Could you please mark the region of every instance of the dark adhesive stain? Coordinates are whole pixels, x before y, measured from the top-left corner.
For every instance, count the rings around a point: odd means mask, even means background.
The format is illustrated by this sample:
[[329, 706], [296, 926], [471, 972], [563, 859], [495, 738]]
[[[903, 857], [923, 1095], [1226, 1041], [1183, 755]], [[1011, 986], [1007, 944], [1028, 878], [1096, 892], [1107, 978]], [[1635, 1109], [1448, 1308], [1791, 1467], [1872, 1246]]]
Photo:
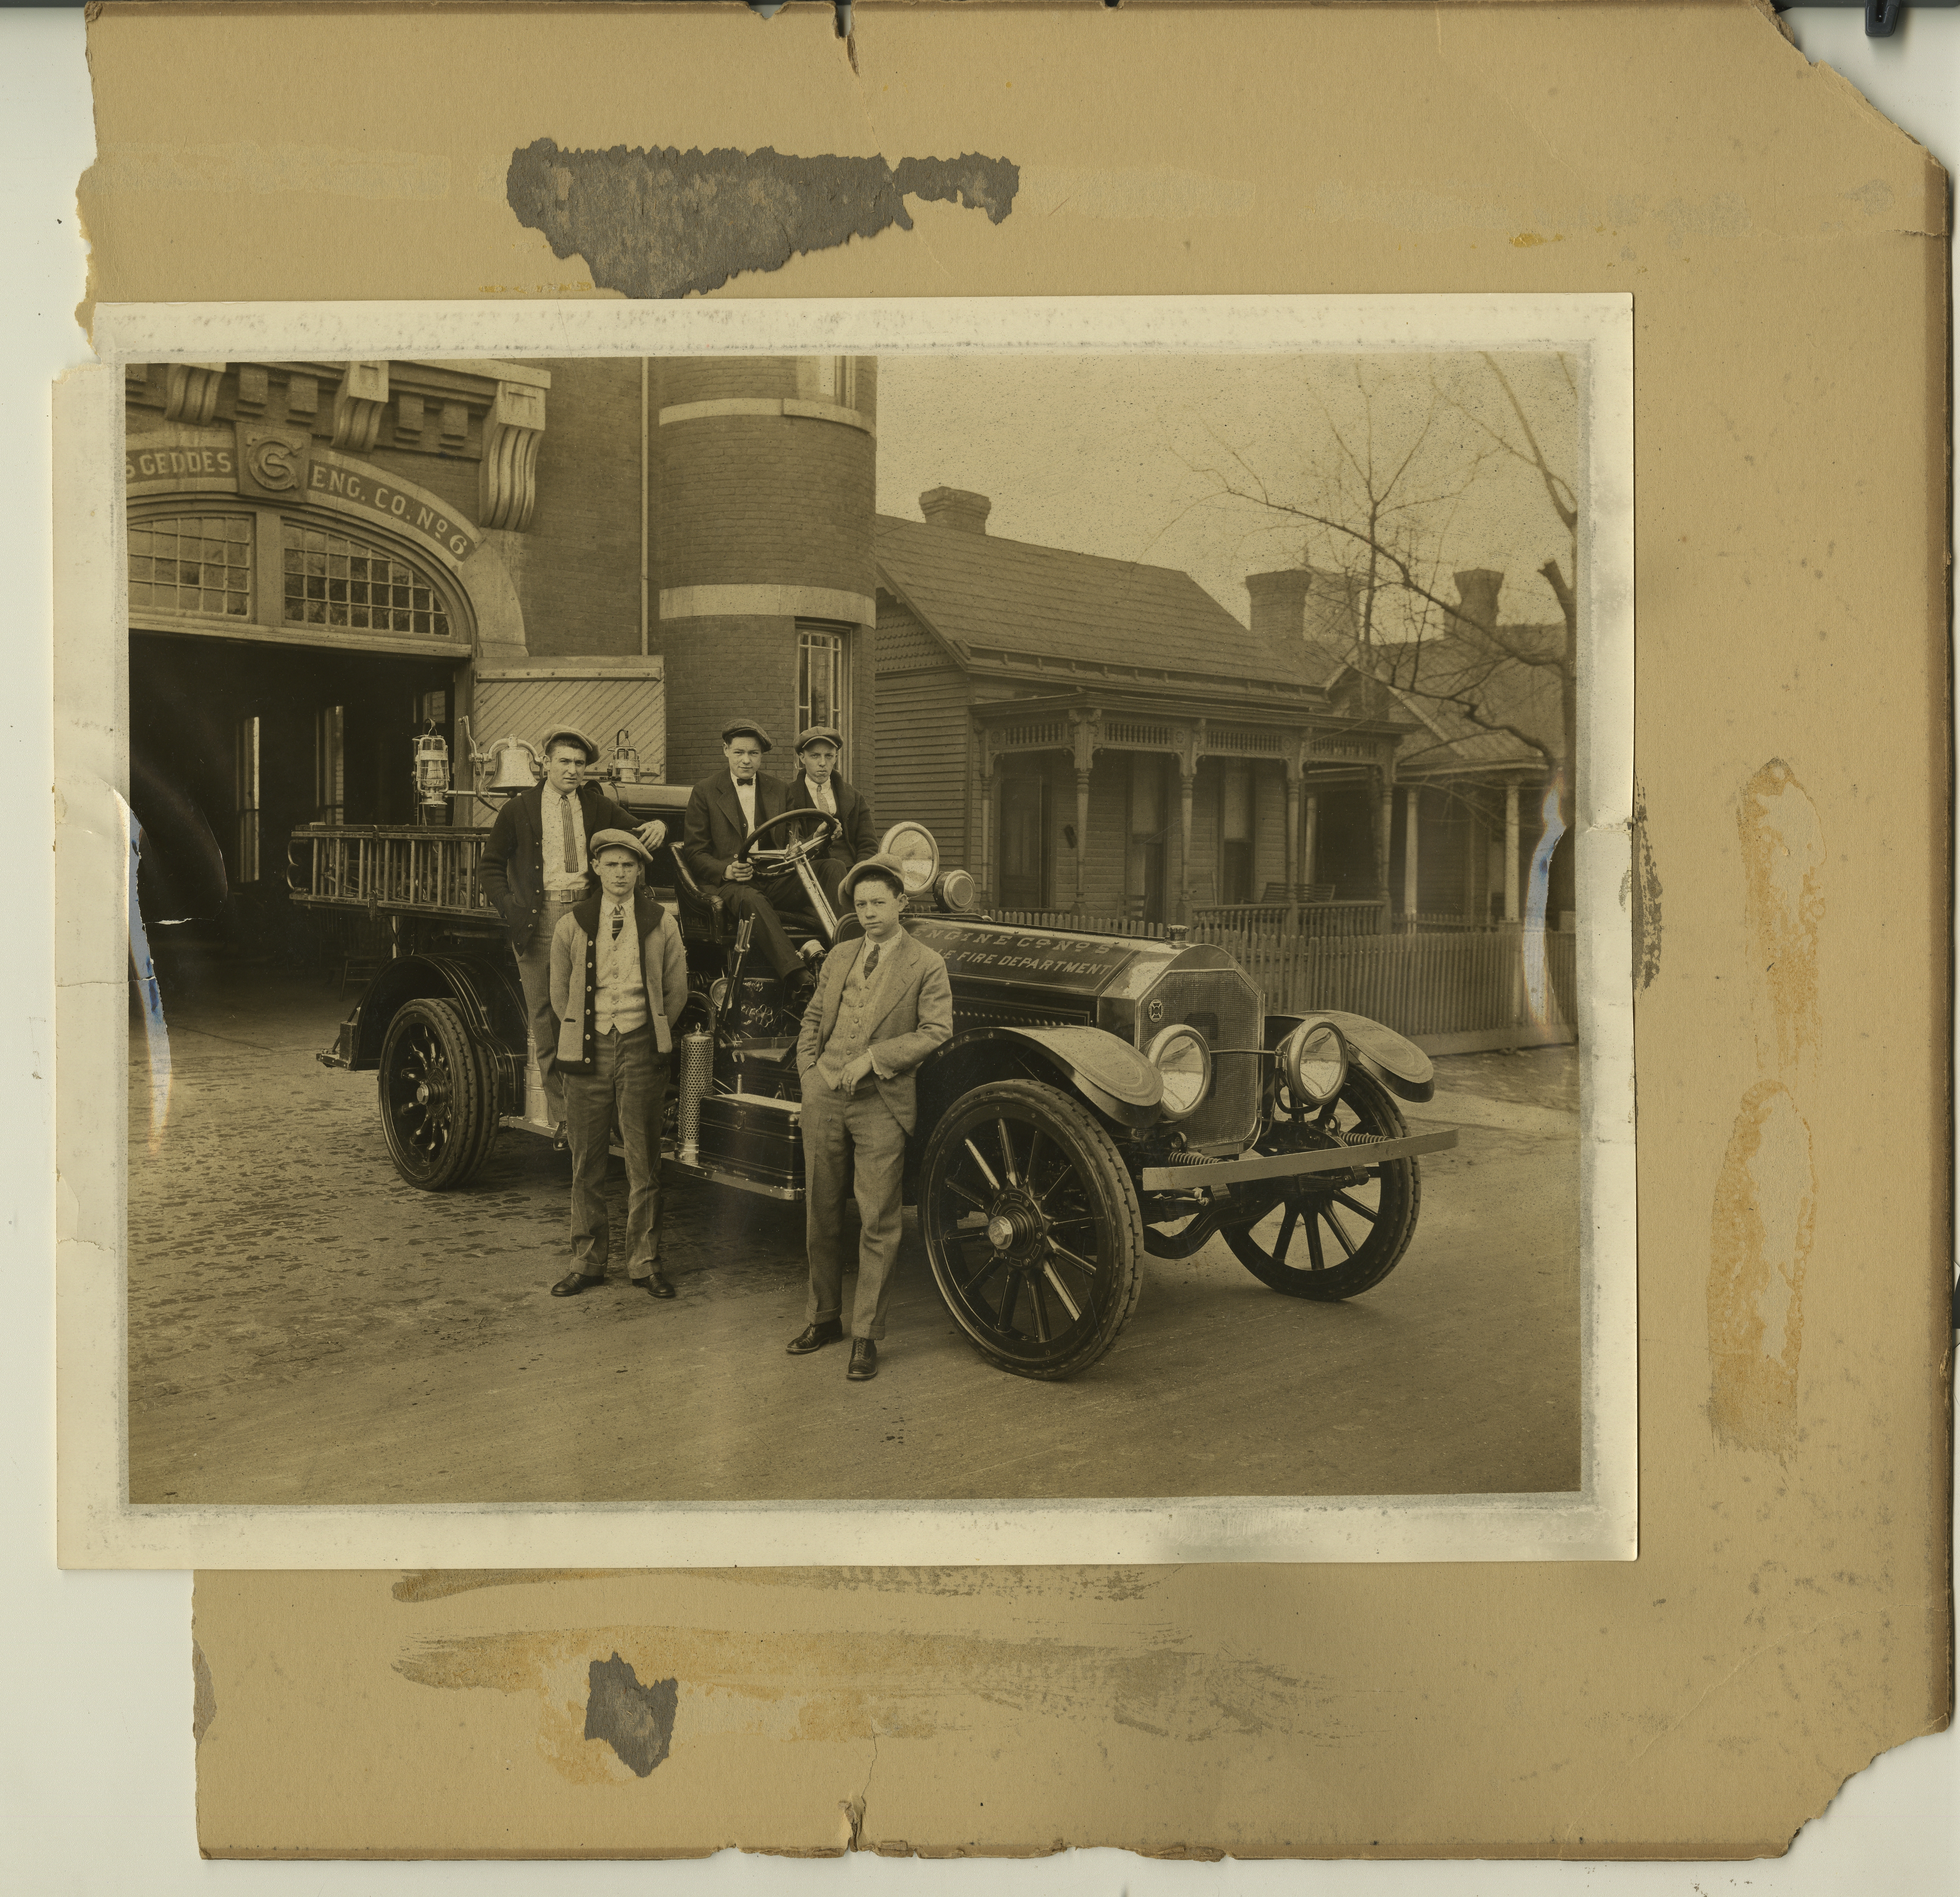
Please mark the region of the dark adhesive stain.
[[584, 1738], [606, 1741], [635, 1774], [644, 1778], [668, 1756], [677, 1704], [677, 1679], [670, 1677], [642, 1686], [632, 1664], [623, 1660], [616, 1649], [609, 1661], [590, 1663]]
[[1662, 948], [1662, 889], [1650, 842], [1643, 788], [1636, 779], [1631, 826], [1632, 854], [1631, 905], [1634, 969], [1637, 990], [1644, 991], [1657, 976]]
[[200, 1746], [215, 1718], [216, 1711], [215, 1687], [208, 1666], [200, 1645], [193, 1639], [192, 1656], [194, 1692], [192, 1715], [193, 1746]]
[[1020, 185], [1019, 167], [1009, 160], [969, 153], [953, 160], [906, 157], [894, 168], [883, 157], [787, 156], [768, 148], [758, 151], [612, 148], [604, 151], [564, 151], [547, 138], [514, 152], [507, 176], [507, 198], [520, 223], [543, 234], [557, 257], [583, 256], [597, 285], [637, 298], [675, 298], [714, 290], [740, 272], [778, 269], [795, 254], [838, 247], [855, 237], [868, 239], [888, 228], [913, 228], [905, 197], [945, 201], [983, 212], [997, 225], [1010, 214]]

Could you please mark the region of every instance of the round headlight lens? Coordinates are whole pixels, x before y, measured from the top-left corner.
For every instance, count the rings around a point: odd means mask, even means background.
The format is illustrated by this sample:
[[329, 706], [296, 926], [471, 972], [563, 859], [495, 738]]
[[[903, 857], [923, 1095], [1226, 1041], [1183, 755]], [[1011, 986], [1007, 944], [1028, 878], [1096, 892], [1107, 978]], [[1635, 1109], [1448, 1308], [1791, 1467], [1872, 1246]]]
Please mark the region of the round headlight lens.
[[1166, 1117], [1175, 1119], [1186, 1117], [1205, 1099], [1211, 1078], [1211, 1056], [1202, 1034], [1186, 1023], [1166, 1027], [1150, 1043], [1145, 1055], [1160, 1073], [1163, 1093], [1162, 1107]]
[[931, 832], [921, 824], [904, 821], [889, 828], [880, 840], [880, 853], [899, 859], [908, 893], [915, 895], [930, 888], [938, 871], [938, 848]]
[[1283, 1051], [1281, 1074], [1290, 1091], [1300, 1104], [1319, 1109], [1338, 1097], [1344, 1083], [1348, 1065], [1345, 1042], [1338, 1028], [1328, 1022], [1305, 1022], [1288, 1037]]

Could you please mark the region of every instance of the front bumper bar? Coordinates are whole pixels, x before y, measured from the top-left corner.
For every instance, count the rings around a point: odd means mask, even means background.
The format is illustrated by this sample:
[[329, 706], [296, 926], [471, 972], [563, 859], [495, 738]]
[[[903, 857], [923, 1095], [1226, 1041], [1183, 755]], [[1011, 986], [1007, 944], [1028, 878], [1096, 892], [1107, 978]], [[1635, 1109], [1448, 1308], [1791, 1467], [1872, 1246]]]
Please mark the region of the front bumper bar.
[[1287, 1154], [1141, 1168], [1137, 1176], [1141, 1188], [1146, 1192], [1172, 1191], [1201, 1186], [1212, 1188], [1320, 1172], [1365, 1169], [1379, 1163], [1454, 1147], [1458, 1143], [1458, 1132], [1450, 1129]]

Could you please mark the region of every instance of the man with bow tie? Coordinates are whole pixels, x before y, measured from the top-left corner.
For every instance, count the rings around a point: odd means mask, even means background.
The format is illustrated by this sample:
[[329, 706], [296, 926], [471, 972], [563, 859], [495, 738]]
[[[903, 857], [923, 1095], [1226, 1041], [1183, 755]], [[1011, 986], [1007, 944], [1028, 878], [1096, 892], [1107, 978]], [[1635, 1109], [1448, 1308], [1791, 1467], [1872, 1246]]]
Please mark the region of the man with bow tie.
[[554, 1297], [574, 1296], [604, 1281], [609, 1261], [609, 1233], [605, 1181], [612, 1132], [616, 1125], [628, 1172], [627, 1271], [629, 1281], [660, 1300], [676, 1295], [660, 1268], [660, 1141], [675, 1026], [689, 999], [685, 947], [676, 918], [641, 883], [643, 866], [651, 864], [651, 852], [630, 832], [606, 828], [592, 838], [592, 864], [600, 886], [597, 895], [578, 903], [558, 921], [549, 950], [552, 1002], [559, 1023], [555, 1063], [565, 1089], [567, 1134], [572, 1155], [570, 1272], [551, 1287]]
[[791, 1354], [808, 1354], [842, 1337], [843, 1199], [854, 1189], [861, 1225], [848, 1378], [859, 1382], [875, 1377], [902, 1226], [905, 1147], [918, 1119], [915, 1069], [953, 1033], [952, 992], [944, 958], [906, 933], [901, 923], [905, 899], [903, 869], [896, 858], [877, 855], [846, 872], [840, 893], [852, 903], [864, 934], [832, 948], [803, 1022], [796, 1055], [801, 1080], [800, 1132], [804, 1154], [809, 1284], [806, 1327], [787, 1347]]
[[[793, 1000], [810, 982], [803, 956], [792, 944], [783, 924], [785, 914], [814, 932], [817, 925], [801, 883], [793, 871], [762, 876], [743, 854], [756, 828], [788, 807], [788, 785], [760, 769], [762, 756], [774, 747], [765, 730], [753, 720], [742, 718], [724, 725], [721, 736], [727, 768], [693, 785], [685, 816], [681, 856], [703, 891], [713, 896], [733, 921], [753, 918], [753, 947], [784, 985], [785, 1001]], [[765, 848], [784, 846], [794, 840], [786, 825], [765, 842]], [[821, 955], [822, 944], [812, 943], [811, 960]]]

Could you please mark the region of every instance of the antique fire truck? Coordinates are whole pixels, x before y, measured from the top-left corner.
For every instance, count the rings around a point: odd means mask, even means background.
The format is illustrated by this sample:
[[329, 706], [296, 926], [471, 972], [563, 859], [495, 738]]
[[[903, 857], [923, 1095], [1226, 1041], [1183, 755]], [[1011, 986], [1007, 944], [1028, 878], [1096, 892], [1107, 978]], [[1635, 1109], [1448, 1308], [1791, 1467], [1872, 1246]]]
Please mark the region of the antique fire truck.
[[[1424, 1053], [1380, 1024], [1348, 1013], [1276, 1014], [1225, 950], [1198, 942], [1002, 925], [978, 910], [966, 872], [940, 867], [934, 839], [918, 825], [899, 823], [882, 841], [906, 865], [910, 932], [946, 957], [954, 998], [955, 1033], [918, 1069], [918, 1125], [908, 1156], [907, 1183], [934, 1278], [953, 1317], [984, 1357], [1020, 1376], [1060, 1380], [1084, 1370], [1110, 1348], [1138, 1301], [1144, 1256], [1188, 1258], [1216, 1237], [1267, 1286], [1295, 1297], [1338, 1301], [1379, 1284], [1410, 1246], [1420, 1211], [1419, 1155], [1454, 1145], [1452, 1131], [1408, 1133], [1397, 1102], [1429, 1099], [1433, 1072]], [[504, 1128], [551, 1135], [514, 962], [477, 877], [485, 828], [314, 826], [294, 833], [288, 880], [297, 903], [387, 917], [393, 950], [320, 1058], [329, 1067], [377, 1072], [383, 1135], [400, 1176], [429, 1191], [461, 1188], [478, 1172]], [[609, 795], [669, 829], [651, 880], [681, 917], [692, 991], [679, 1030], [667, 1173], [792, 1202], [803, 1197], [795, 1017], [778, 1003], [776, 983], [747, 973], [747, 946], [676, 852], [687, 791], [606, 772]], [[810, 865], [835, 821], [804, 810], [761, 827], [749, 848], [758, 867], [798, 875], [826, 941], [857, 932], [855, 917], [833, 915]]]

